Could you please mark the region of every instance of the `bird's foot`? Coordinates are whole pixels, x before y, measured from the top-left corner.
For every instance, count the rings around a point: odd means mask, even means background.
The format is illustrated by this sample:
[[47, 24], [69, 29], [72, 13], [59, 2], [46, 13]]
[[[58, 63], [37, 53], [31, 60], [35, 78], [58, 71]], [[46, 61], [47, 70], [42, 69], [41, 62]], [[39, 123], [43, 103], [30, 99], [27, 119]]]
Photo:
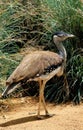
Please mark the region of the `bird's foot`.
[[52, 114], [46, 113], [45, 117], [46, 116], [47, 117], [51, 117], [55, 115], [56, 114]]
[[52, 114], [46, 113], [46, 115], [39, 115], [37, 116], [39, 120], [43, 120], [43, 119], [51, 117], [55, 115], [56, 114]]
[[39, 120], [43, 120], [44, 118], [44, 116], [40, 115], [38, 117]]

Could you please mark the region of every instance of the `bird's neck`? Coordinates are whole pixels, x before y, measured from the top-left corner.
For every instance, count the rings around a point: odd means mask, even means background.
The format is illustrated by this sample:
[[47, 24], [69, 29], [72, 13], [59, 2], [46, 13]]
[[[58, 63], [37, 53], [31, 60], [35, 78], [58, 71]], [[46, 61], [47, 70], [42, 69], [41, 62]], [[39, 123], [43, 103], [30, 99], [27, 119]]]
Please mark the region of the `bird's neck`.
[[55, 41], [54, 42], [59, 52], [59, 54], [62, 58], [63, 56], [63, 58], [66, 63], [67, 55], [66, 50], [62, 43]]

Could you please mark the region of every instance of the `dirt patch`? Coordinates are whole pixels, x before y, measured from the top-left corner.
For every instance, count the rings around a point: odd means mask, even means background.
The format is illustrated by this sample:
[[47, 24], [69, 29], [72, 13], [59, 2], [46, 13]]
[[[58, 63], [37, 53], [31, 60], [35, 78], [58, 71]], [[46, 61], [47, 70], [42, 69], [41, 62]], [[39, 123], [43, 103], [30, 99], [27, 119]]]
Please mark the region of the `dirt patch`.
[[[54, 116], [49, 118], [45, 118], [42, 120], [38, 120], [36, 115], [37, 113], [38, 105], [38, 101], [33, 98], [22, 98], [20, 99], [10, 99], [3, 101], [2, 100], [5, 109], [2, 109], [0, 113], [0, 130], [43, 130], [41, 129], [46, 130], [83, 130], [83, 103], [77, 106], [72, 105], [74, 104], [59, 105], [51, 104], [47, 103], [47, 105], [48, 109], [51, 114], [55, 114]], [[41, 114], [44, 115], [44, 111], [42, 107], [41, 112]]]

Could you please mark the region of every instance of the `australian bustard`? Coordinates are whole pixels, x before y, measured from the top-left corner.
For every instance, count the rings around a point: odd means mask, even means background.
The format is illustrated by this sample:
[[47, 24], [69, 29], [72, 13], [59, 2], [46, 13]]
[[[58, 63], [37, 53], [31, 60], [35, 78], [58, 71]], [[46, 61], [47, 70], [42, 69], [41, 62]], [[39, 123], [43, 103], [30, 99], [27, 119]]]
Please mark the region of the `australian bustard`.
[[[60, 31], [61, 32], [56, 32], [53, 36], [53, 40], [56, 46], [59, 51], [59, 54], [53, 52], [47, 51], [37, 51], [33, 52], [30, 54], [26, 55], [19, 65], [10, 76], [7, 80], [6, 82], [6, 86], [7, 86], [3, 93], [2, 92], [2, 97], [6, 96], [7, 95], [13, 91], [18, 87], [21, 86], [16, 84], [20, 84], [24, 82], [33, 81], [31, 80], [39, 82], [39, 101], [38, 114], [38, 118], [42, 118], [42, 116], [40, 116], [40, 106], [42, 101], [44, 107], [46, 116], [50, 116], [50, 115], [47, 110], [44, 97], [44, 89], [47, 82], [49, 80], [54, 76], [60, 76], [64, 74], [64, 71], [66, 63], [67, 54], [65, 49], [63, 45], [62, 46], [62, 41], [70, 37], [74, 37], [74, 35], [65, 33], [66, 32]], [[68, 92], [67, 80], [66, 83], [66, 88]]]

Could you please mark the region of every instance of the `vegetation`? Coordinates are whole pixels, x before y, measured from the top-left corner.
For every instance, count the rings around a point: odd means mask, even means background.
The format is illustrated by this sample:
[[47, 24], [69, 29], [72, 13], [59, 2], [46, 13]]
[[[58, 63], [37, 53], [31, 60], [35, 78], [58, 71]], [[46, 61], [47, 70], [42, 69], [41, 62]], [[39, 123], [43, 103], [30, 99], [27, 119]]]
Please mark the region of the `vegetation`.
[[[0, 5], [0, 73], [0, 92], [2, 92], [5, 86], [5, 81], [8, 76], [9, 76], [19, 63], [23, 56], [21, 53], [21, 49], [25, 50], [30, 46], [43, 46], [43, 49], [46, 50], [48, 49], [52, 51], [55, 51], [56, 49], [52, 43], [51, 37], [53, 32], [57, 31], [58, 30], [62, 30], [66, 32], [72, 33], [76, 35], [75, 39], [70, 40], [65, 42], [65, 46], [67, 50], [68, 54], [67, 69], [67, 75], [70, 91], [70, 100], [72, 100], [76, 103], [79, 103], [83, 94], [83, 56], [83, 51], [82, 47], [83, 39], [83, 4], [78, 0], [73, 1], [73, 0], [42, 0], [35, 0], [35, 2], [31, 0], [20, 0], [22, 1], [16, 0], [9, 0], [11, 1], [6, 0], [4, 5], [4, 0], [1, 0]], [[65, 92], [64, 88], [63, 77], [58, 78], [58, 79], [55, 77], [47, 83], [45, 91], [45, 97], [51, 101], [53, 101], [57, 103], [64, 101], [65, 97]], [[28, 85], [30, 89], [30, 85], [33, 86], [33, 83]], [[57, 82], [57, 80], [59, 81], [61, 82]], [[35, 87], [37, 87], [38, 88], [36, 84]], [[34, 94], [36, 93], [35, 91]]]

